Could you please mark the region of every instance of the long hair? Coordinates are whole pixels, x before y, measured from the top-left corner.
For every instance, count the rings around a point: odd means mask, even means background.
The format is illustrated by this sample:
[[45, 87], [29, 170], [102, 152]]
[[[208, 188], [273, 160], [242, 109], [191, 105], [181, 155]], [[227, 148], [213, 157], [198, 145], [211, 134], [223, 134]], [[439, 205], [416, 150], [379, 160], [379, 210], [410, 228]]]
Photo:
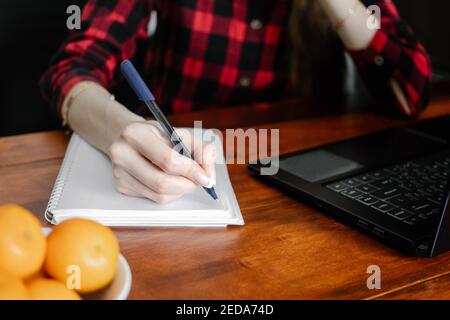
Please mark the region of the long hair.
[[309, 96], [323, 98], [327, 100], [333, 99], [341, 96], [342, 92], [345, 61], [344, 59], [343, 46], [337, 35], [333, 30], [330, 22], [328, 18], [317, 0], [292, 0], [292, 8], [289, 20], [288, 30], [291, 50], [290, 55], [290, 75], [294, 90], [294, 94], [298, 96]]

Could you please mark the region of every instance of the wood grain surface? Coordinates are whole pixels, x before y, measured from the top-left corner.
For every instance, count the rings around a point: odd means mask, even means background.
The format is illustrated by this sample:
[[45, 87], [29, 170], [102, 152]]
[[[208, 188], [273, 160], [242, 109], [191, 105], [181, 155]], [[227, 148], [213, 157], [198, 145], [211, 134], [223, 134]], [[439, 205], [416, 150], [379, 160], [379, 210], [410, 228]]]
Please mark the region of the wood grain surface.
[[[408, 257], [388, 247], [287, 195], [251, 177], [244, 165], [228, 165], [231, 178], [246, 224], [242, 227], [207, 229], [185, 228], [115, 228], [124, 255], [130, 264], [134, 276], [130, 299], [366, 299], [377, 298], [402, 299], [450, 298], [450, 253], [431, 259]], [[388, 127], [403, 125], [406, 121], [366, 112], [344, 115], [299, 117], [294, 101], [283, 105], [287, 109], [280, 115], [274, 111], [281, 106], [268, 104], [230, 109], [208, 110], [182, 116], [173, 116], [172, 121], [179, 126], [191, 126], [193, 120], [203, 119], [206, 127], [230, 128], [237, 126], [280, 129], [280, 153], [285, 153], [363, 134]], [[44, 223], [43, 214], [69, 138], [62, 131], [48, 132], [0, 138], [0, 203], [16, 202], [32, 210]], [[420, 118], [423, 119], [450, 113], [450, 99], [441, 98], [434, 100]], [[374, 264], [380, 266], [382, 274], [382, 287], [379, 291], [366, 289], [367, 267]]]

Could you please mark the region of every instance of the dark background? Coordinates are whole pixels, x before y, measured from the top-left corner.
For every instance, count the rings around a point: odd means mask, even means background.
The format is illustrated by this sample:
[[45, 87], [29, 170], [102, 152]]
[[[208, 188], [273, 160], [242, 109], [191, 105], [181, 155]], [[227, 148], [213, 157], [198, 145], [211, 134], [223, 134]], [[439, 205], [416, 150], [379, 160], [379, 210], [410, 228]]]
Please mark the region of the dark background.
[[81, 5], [86, 1], [72, 0], [0, 0], [0, 69], [2, 73], [0, 77], [0, 136], [52, 129], [58, 127], [58, 121], [41, 97], [37, 82], [48, 65], [49, 60], [67, 35], [66, 20], [68, 16], [65, 11], [69, 5], [76, 4]]
[[[59, 127], [56, 115], [52, 113], [41, 97], [37, 84], [39, 78], [47, 67], [49, 59], [59, 46], [67, 34], [66, 23], [67, 16], [66, 9], [71, 4], [81, 5], [86, 1], [74, 0], [0, 0], [0, 126], [0, 136], [53, 129]], [[442, 81], [450, 72], [450, 28], [447, 24], [450, 17], [450, 1], [446, 0], [427, 1], [423, 0], [395, 0], [403, 17], [412, 25], [427, 48], [433, 60], [435, 76], [435, 81]]]

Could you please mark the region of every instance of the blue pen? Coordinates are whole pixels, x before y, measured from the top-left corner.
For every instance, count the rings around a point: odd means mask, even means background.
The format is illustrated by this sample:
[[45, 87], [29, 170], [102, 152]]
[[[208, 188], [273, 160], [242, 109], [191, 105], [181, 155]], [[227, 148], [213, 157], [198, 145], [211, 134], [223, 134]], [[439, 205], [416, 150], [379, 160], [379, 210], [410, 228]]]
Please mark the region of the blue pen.
[[[145, 103], [155, 118], [168, 136], [173, 145], [180, 149], [180, 153], [194, 160], [191, 152], [184, 144], [181, 139], [160, 109], [158, 105], [156, 104], [154, 96], [137, 71], [131, 61], [125, 59], [121, 64], [121, 71], [123, 75], [136, 94], [139, 100]], [[206, 192], [215, 200], [218, 199], [214, 187], [209, 188], [203, 187]]]

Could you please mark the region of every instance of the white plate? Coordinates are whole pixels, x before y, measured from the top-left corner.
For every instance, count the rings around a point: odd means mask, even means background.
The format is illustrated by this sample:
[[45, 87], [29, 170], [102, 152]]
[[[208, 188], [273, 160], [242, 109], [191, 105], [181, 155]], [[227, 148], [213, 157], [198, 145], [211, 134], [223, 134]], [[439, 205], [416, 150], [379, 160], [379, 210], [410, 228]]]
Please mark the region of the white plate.
[[[83, 295], [82, 298], [92, 300], [126, 300], [129, 294], [131, 287], [132, 280], [132, 276], [130, 268], [125, 258], [120, 253], [119, 258], [119, 263], [118, 263], [116, 275], [111, 284], [105, 288], [101, 290], [94, 293], [88, 294]], [[45, 227], [46, 228], [42, 228], [45, 235], [47, 236], [53, 229]]]

